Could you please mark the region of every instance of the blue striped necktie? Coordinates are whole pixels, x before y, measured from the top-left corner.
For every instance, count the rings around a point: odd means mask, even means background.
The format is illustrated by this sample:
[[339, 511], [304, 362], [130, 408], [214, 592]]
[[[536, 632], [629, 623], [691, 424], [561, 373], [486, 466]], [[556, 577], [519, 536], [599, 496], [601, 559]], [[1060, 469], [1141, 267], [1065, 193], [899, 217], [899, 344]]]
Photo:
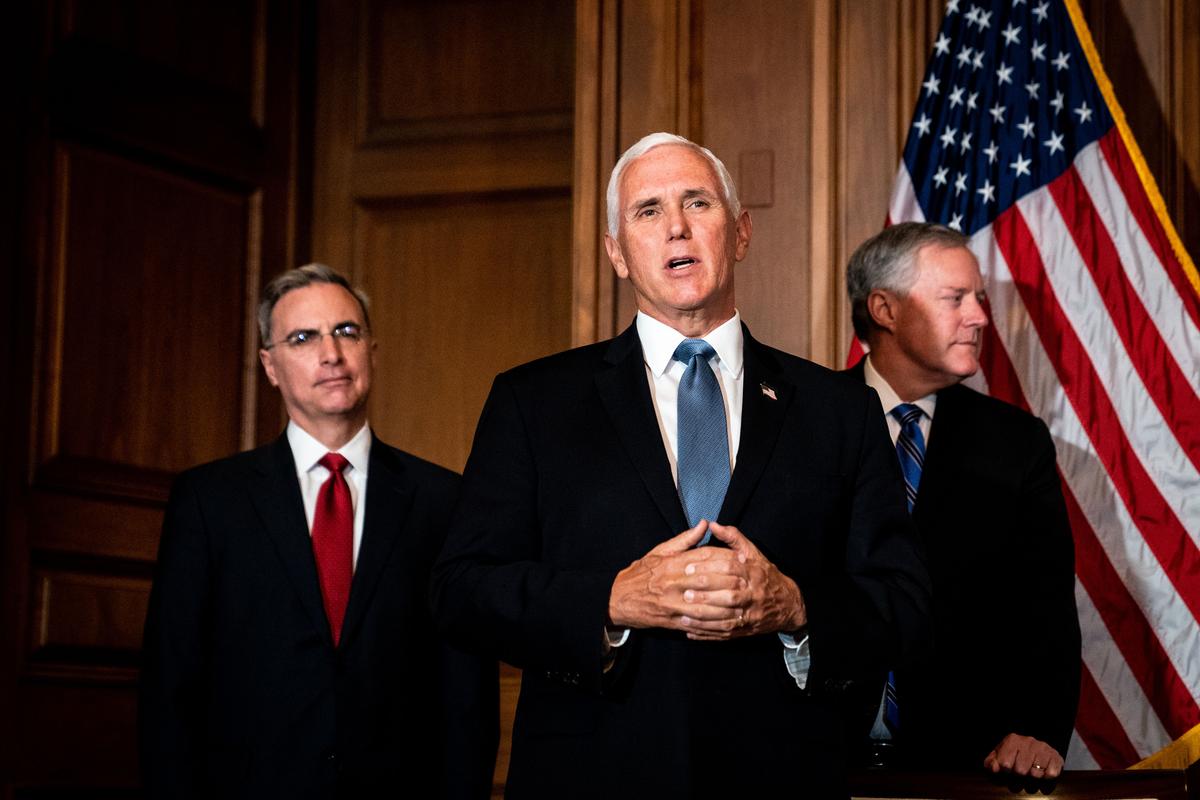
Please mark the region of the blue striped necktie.
[[[899, 421], [901, 428], [896, 441], [896, 450], [904, 478], [908, 510], [912, 512], [919, 488], [925, 453], [925, 442], [919, 423], [924, 412], [914, 404], [903, 403], [892, 409], [891, 414]], [[894, 739], [900, 728], [900, 716], [895, 673], [889, 670], [884, 697], [884, 720]]]
[[[708, 362], [716, 351], [702, 339], [684, 339], [676, 349], [672, 358], [687, 365], [679, 386], [677, 404], [677, 459], [678, 489], [689, 528], [703, 519], [715, 521], [722, 505], [730, 477], [728, 439], [724, 403], [716, 377]], [[706, 544], [711, 536], [709, 531], [699, 544]]]
[[924, 412], [916, 404], [901, 403], [891, 410], [891, 414], [900, 422], [901, 428], [896, 441], [897, 453], [904, 478], [909, 513], [912, 512], [918, 493], [925, 452], [925, 440], [920, 428], [919, 423]]

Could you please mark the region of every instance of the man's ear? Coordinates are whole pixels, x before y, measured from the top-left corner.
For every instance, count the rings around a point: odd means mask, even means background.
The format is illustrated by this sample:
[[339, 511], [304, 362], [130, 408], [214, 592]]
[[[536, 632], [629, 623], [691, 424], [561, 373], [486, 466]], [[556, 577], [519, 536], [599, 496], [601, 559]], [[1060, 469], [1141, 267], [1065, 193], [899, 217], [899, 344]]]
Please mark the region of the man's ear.
[[262, 365], [267, 378], [272, 386], [278, 387], [278, 381], [276, 377], [271, 351], [264, 348], [259, 350], [260, 362]]
[[874, 324], [891, 332], [895, 332], [897, 324], [898, 298], [894, 293], [883, 289], [876, 289], [869, 294], [866, 303], [868, 312]]
[[629, 276], [629, 271], [624, 258], [619, 242], [607, 232], [604, 235], [604, 242], [607, 254], [617, 276], [622, 279], [627, 279]]
[[743, 260], [747, 253], [751, 238], [753, 225], [751, 216], [748, 210], [742, 209], [735, 222], [735, 261], [739, 261]]

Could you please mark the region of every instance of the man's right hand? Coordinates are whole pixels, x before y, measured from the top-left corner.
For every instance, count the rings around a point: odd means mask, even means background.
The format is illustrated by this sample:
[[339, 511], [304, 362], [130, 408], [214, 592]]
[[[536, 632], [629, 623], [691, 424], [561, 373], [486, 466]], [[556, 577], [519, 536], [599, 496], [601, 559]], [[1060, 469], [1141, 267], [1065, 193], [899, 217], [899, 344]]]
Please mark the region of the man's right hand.
[[[661, 628], [688, 630], [687, 619], [701, 613], [711, 619], [728, 617], [732, 628], [736, 623], [735, 611], [726, 606], [700, 607], [685, 600], [684, 593], [690, 590], [741, 592], [747, 588], [749, 578], [745, 564], [730, 549], [713, 547], [694, 549], [708, 529], [708, 521], [703, 522], [658, 545], [617, 575], [610, 594], [609, 610], [610, 626], [614, 628]], [[702, 565], [702, 568], [687, 569], [688, 565]]]

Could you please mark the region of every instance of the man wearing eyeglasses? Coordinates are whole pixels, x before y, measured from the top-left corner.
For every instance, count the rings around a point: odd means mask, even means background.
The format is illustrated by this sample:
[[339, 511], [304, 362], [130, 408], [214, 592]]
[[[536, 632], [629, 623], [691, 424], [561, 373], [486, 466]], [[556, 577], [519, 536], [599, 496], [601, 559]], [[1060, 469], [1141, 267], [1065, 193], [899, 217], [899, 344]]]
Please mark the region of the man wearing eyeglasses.
[[375, 361], [366, 297], [328, 266], [312, 264], [280, 274], [266, 289], [257, 315], [263, 343], [259, 356], [269, 381], [279, 389], [290, 420], [283, 435], [267, 446], [187, 471], [177, 480], [167, 508], [146, 628], [140, 711], [142, 768], [149, 797], [373, 797], [432, 782], [437, 797], [486, 797], [490, 792], [497, 733], [497, 664], [450, 649], [434, 633], [427, 604], [429, 575], [458, 492], [458, 476], [380, 442], [369, 428], [366, 409]]

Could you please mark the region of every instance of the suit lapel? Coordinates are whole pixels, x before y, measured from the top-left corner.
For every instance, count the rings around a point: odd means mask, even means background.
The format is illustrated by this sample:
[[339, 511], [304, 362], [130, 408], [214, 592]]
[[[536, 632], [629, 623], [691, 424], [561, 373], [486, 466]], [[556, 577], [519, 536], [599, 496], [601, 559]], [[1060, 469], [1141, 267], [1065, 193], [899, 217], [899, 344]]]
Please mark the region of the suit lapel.
[[363, 533], [339, 646], [343, 648], [354, 635], [368, 607], [381, 575], [394, 547], [401, 536], [415, 492], [403, 475], [403, 468], [390, 449], [373, 437], [370, 453]]
[[671, 473], [649, 390], [640, 341], [634, 324], [611, 343], [604, 357], [608, 367], [597, 374], [595, 381], [600, 397], [622, 445], [671, 531], [679, 533], [688, 527]]
[[251, 488], [250, 494], [265, 529], [275, 548], [290, 582], [317, 630], [328, 640], [333, 641], [320, 591], [316, 567], [293, 457], [285, 433], [265, 450], [254, 470], [261, 485]]
[[740, 440], [735, 466], [719, 517], [722, 524], [734, 524], [751, 496], [776, 445], [788, 410], [794, 398], [794, 387], [782, 377], [774, 357], [751, 336], [747, 328], [743, 324], [744, 344], [744, 373]]
[[960, 442], [970, 441], [960, 434], [961, 412], [961, 389], [956, 385], [939, 391], [930, 430], [921, 477], [921, 481], [913, 511], [914, 519], [920, 519], [922, 507], [929, 503], [928, 498], [936, 495], [939, 490], [939, 478], [946, 472], [939, 467], [940, 463], [960, 464], [965, 462], [954, 453]]

